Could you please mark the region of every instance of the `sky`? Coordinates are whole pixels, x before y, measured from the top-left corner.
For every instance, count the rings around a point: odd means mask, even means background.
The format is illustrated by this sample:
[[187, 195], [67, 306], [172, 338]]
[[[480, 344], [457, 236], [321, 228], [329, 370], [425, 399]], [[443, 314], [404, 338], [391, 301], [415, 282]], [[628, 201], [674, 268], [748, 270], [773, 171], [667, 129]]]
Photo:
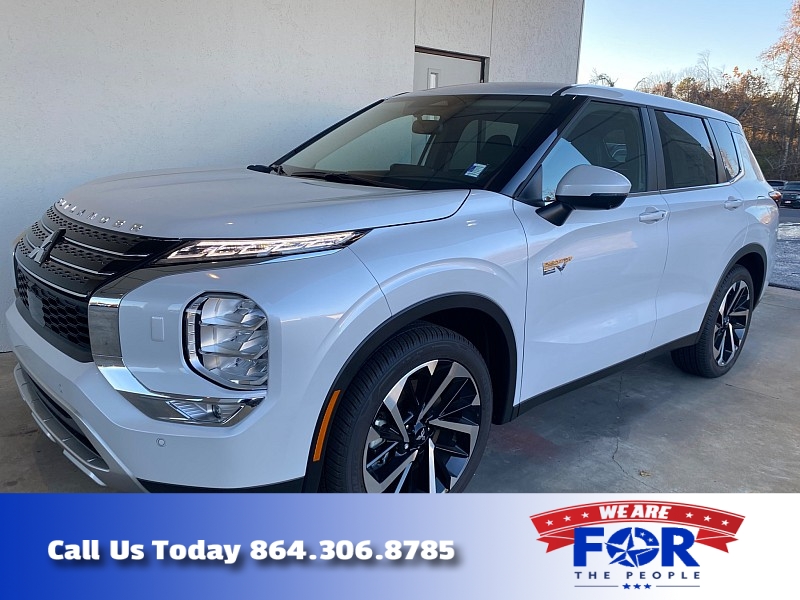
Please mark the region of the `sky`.
[[708, 51], [711, 66], [730, 72], [737, 66], [742, 70], [763, 70], [759, 55], [779, 38], [793, 0], [669, 0], [665, 2], [654, 0], [585, 0], [585, 8], [578, 78], [578, 83], [588, 83], [594, 70], [608, 74], [618, 87], [633, 89], [640, 79], [667, 71], [677, 72], [696, 65], [700, 53]]

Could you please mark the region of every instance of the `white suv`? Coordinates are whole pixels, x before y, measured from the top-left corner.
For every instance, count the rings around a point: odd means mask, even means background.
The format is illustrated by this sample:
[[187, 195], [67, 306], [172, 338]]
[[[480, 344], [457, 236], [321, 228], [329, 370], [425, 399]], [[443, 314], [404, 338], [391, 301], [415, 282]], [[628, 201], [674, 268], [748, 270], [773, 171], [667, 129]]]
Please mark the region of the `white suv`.
[[669, 99], [610, 88], [537, 84], [479, 84], [404, 94], [377, 102], [328, 129], [267, 167], [139, 173], [99, 180], [72, 191], [20, 236], [13, 252], [18, 299], [6, 314], [19, 365], [14, 375], [37, 423], [73, 463], [96, 482], [130, 490], [447, 492], [464, 490], [477, 465], [492, 423], [506, 423], [529, 407], [654, 353], [670, 349], [678, 368], [710, 378], [727, 373], [741, 353], [753, 312], [770, 276], [778, 212], [737, 120], [722, 113]]

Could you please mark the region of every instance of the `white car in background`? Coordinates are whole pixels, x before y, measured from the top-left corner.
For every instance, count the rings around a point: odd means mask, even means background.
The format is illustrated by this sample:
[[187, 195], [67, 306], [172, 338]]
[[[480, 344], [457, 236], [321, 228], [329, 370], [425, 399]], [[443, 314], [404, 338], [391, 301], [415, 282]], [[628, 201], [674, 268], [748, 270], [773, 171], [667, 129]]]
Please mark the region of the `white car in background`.
[[679, 368], [708, 378], [725, 374], [738, 359], [771, 270], [778, 211], [736, 119], [713, 110], [665, 98], [603, 87], [536, 84], [479, 84], [400, 95], [377, 102], [328, 129], [266, 167], [137, 173], [98, 180], [72, 191], [20, 236], [13, 255], [18, 298], [6, 315], [19, 365], [14, 375], [37, 423], [73, 463], [96, 482], [128, 490], [448, 492], [463, 490], [478, 465], [492, 423], [503, 424], [534, 405], [638, 360], [669, 350]]

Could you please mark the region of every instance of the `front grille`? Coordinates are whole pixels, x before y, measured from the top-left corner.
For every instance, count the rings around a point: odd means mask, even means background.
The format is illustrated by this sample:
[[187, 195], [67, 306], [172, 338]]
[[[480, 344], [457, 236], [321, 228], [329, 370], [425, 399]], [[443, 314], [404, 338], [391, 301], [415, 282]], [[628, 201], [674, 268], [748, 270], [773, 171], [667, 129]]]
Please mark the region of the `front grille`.
[[[87, 303], [71, 299], [62, 294], [54, 292], [30, 277], [15, 264], [15, 278], [20, 298], [35, 320], [81, 350], [90, 351], [90, 342], [87, 315]], [[36, 308], [31, 307], [31, 294], [37, 299]]]
[[148, 239], [144, 237], [111, 232], [76, 222], [58, 213], [55, 207], [50, 207], [46, 212], [43, 220], [50, 230], [63, 228], [68, 230], [72, 238], [81, 242], [93, 246], [122, 253], [127, 252], [138, 243]]
[[[20, 299], [28, 311], [28, 319], [51, 331], [82, 353], [91, 351], [88, 323], [88, 303], [93, 293], [110, 281], [145, 265], [153, 258], [176, 247], [178, 240], [152, 238], [106, 230], [79, 222], [60, 214], [55, 207], [50, 207], [40, 221], [26, 230], [15, 248], [14, 265], [16, 285]], [[57, 241], [41, 261], [41, 247], [54, 232], [58, 232]]]

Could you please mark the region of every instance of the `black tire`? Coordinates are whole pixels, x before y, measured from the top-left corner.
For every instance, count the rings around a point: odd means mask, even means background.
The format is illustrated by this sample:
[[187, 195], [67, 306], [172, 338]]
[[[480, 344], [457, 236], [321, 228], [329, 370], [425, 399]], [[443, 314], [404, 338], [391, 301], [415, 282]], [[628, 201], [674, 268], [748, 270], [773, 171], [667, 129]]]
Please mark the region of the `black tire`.
[[713, 297], [702, 323], [699, 339], [695, 345], [681, 348], [671, 352], [672, 359], [677, 367], [688, 373], [709, 378], [719, 377], [730, 370], [740, 355], [748, 333], [755, 299], [752, 278], [748, 270], [737, 264], [728, 273], [720, 284]]
[[463, 490], [474, 473], [487, 442], [492, 412], [492, 390], [489, 372], [481, 355], [466, 338], [448, 329], [425, 323], [417, 323], [390, 339], [369, 358], [346, 390], [337, 413], [326, 453], [324, 472], [325, 490], [335, 492], [458, 492]]

